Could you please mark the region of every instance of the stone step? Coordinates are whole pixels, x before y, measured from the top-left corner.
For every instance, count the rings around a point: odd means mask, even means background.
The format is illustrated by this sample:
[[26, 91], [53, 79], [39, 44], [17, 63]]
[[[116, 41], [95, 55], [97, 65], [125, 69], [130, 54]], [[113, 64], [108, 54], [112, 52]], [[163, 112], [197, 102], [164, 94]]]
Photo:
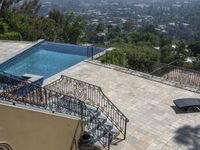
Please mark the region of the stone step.
[[120, 132], [117, 128], [113, 126], [112, 131], [111, 129], [111, 133], [114, 135], [112, 136], [116, 136], [120, 134]]
[[92, 112], [96, 112], [100, 110], [96, 107], [90, 105], [86, 105], [87, 109], [91, 111]]
[[101, 133], [101, 127], [105, 125], [104, 124], [106, 121], [106, 119], [102, 118], [97, 118], [98, 120], [98, 124], [95, 122], [93, 125], [93, 129], [92, 127], [91, 132], [94, 132], [96, 130], [100, 130]]
[[[106, 131], [102, 131], [104, 132], [100, 132], [102, 133], [95, 138], [95, 143], [99, 143], [98, 142], [102, 144], [103, 145], [104, 145], [108, 144], [109, 141], [111, 141], [112, 137], [113, 136], [108, 134], [110, 133]], [[109, 138], [110, 138], [110, 139], [109, 140]]]

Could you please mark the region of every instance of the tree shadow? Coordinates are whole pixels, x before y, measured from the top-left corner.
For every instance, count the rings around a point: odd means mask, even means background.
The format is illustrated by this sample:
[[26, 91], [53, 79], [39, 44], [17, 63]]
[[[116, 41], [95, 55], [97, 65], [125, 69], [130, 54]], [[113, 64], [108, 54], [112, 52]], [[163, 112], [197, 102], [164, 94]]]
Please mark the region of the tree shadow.
[[184, 145], [189, 149], [187, 150], [200, 150], [200, 125], [193, 127], [189, 125], [186, 125], [179, 128], [176, 130], [176, 134], [174, 138], [175, 142], [179, 144]]

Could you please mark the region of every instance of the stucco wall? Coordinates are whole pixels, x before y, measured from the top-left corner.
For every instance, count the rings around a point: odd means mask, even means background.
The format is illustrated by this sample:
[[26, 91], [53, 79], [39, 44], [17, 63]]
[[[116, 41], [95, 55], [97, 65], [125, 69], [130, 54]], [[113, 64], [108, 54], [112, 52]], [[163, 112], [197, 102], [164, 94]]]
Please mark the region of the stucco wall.
[[74, 135], [78, 139], [80, 137], [82, 125], [81, 121], [76, 118], [69, 118], [48, 113], [34, 111], [15, 106], [10, 105], [0, 104], [0, 141], [5, 141], [11, 145], [14, 150], [67, 150], [74, 149], [77, 141], [72, 143]]

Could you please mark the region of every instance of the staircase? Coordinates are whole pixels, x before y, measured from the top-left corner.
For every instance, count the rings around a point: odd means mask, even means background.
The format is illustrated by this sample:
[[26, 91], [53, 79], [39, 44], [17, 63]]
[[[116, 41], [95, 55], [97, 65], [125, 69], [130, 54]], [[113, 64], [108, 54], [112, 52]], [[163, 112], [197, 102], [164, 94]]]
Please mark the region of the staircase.
[[[45, 87], [41, 87], [32, 83], [27, 80], [21, 80], [4, 74], [0, 74], [0, 100], [3, 101], [10, 102], [14, 104], [20, 104], [35, 108], [51, 111], [54, 113], [60, 113], [80, 117], [83, 122], [84, 120], [85, 127], [85, 131], [91, 134], [94, 138], [95, 145], [102, 147], [106, 149], [110, 149], [110, 145], [113, 141], [118, 139], [118, 138], [122, 132], [125, 139], [124, 132], [121, 131], [126, 131], [126, 129], [121, 130], [122, 126], [122, 121], [117, 126], [115, 118], [111, 120], [109, 115], [104, 112], [107, 112], [100, 107], [98, 107], [91, 103], [87, 103], [78, 97], [71, 94], [67, 94], [62, 91], [55, 90], [51, 88], [54, 83]], [[122, 116], [118, 116], [119, 120], [124, 118]], [[120, 114], [113, 111], [116, 116]], [[125, 125], [128, 121], [127, 117]], [[114, 107], [114, 110], [119, 110]]]
[[57, 92], [76, 98], [84, 102], [85, 104], [98, 108], [105, 117], [112, 123], [114, 127], [118, 129], [119, 132], [118, 139], [121, 140], [126, 138], [126, 132], [127, 124], [129, 121], [127, 117], [115, 106], [103, 92], [101, 88], [101, 87], [94, 85], [69, 77], [62, 75], [61, 78], [45, 86], [45, 88], [50, 89]]
[[1, 142], [0, 140], [0, 150], [13, 150], [11, 146], [7, 143], [5, 142]]
[[[78, 114], [83, 114], [82, 118], [84, 121], [86, 126], [85, 131], [93, 136], [94, 136], [95, 145], [96, 145], [99, 147], [106, 146], [104, 147], [109, 147], [110, 142], [117, 136], [118, 136], [120, 132], [119, 131], [99, 109], [95, 107], [88, 105], [82, 102], [72, 100], [70, 97], [66, 96], [59, 101], [58, 101], [56, 106], [58, 106], [55, 111], [60, 113], [69, 114], [74, 116], [78, 116]], [[82, 109], [78, 109], [75, 107], [79, 106], [83, 108]], [[84, 111], [82, 112], [79, 111]]]

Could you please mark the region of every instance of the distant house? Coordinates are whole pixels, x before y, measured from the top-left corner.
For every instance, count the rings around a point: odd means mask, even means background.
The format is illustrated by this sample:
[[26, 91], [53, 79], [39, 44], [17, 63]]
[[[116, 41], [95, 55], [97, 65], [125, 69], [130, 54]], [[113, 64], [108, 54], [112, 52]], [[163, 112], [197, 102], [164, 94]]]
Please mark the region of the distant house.
[[189, 57], [185, 59], [185, 62], [189, 63], [193, 63], [194, 59], [195, 58]]
[[155, 50], [160, 51], [160, 47], [154, 47]]
[[172, 48], [175, 49], [177, 46], [174, 44], [172, 44]]
[[169, 25], [172, 26], [176, 26], [176, 23], [172, 22], [170, 22]]

